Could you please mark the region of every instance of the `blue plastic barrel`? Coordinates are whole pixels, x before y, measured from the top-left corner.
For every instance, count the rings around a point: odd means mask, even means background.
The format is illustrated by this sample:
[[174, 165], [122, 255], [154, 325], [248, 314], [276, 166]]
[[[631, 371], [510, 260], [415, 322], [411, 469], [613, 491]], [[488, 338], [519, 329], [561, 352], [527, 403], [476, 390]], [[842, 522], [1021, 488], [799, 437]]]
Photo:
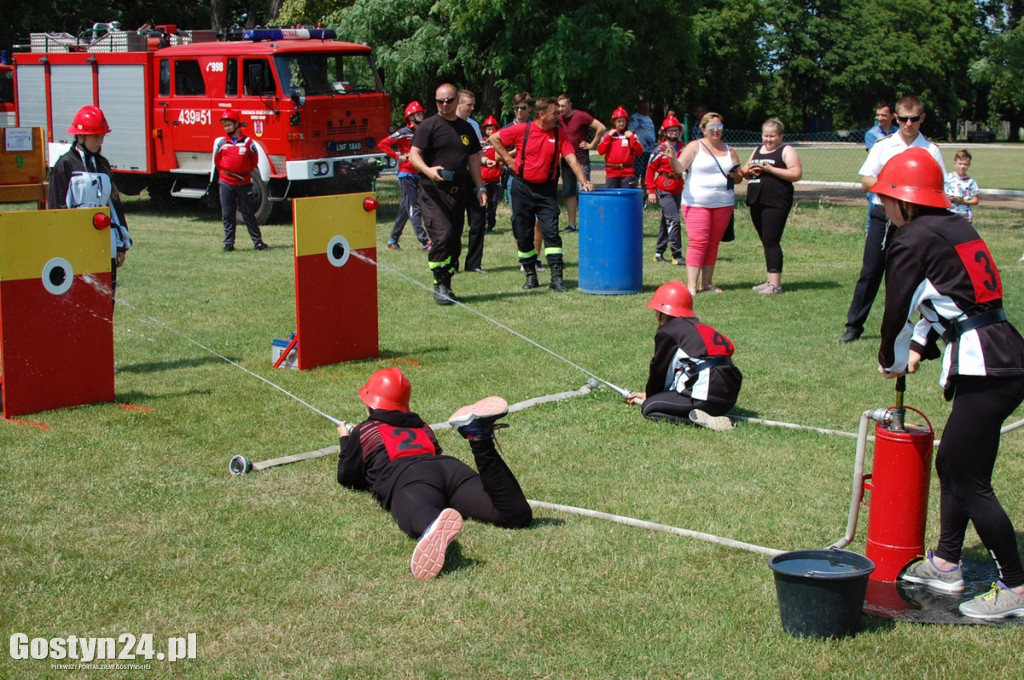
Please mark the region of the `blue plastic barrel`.
[[639, 189], [596, 189], [589, 192], [579, 192], [579, 290], [583, 293], [613, 295], [639, 293], [642, 288], [643, 191]]

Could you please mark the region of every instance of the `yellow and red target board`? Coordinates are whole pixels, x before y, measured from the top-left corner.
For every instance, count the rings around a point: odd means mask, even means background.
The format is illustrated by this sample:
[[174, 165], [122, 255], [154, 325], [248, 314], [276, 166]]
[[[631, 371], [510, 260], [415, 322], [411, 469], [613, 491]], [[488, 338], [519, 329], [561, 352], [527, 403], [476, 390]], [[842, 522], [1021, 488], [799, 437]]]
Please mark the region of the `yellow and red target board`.
[[0, 390], [4, 417], [91, 403], [108, 402], [114, 400], [114, 372], [109, 215], [107, 209], [86, 209], [0, 212]]
[[377, 267], [376, 262], [376, 200], [371, 192], [294, 199], [293, 220], [294, 225], [297, 366], [300, 370], [347, 361], [379, 356]]

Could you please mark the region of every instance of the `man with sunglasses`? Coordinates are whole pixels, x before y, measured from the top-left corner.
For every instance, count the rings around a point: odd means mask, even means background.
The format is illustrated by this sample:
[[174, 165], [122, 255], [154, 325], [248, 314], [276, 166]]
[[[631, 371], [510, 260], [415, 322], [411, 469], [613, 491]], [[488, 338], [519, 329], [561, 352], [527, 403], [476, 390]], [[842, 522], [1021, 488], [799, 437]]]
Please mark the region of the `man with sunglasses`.
[[[885, 240], [888, 223], [880, 198], [871, 193], [871, 210], [862, 266], [848, 313], [846, 329], [838, 341], [842, 344], [853, 342], [861, 336], [872, 305], [883, 278], [885, 267]], [[912, 147], [923, 147], [933, 157], [945, 173], [940, 149], [920, 132], [921, 125], [925, 119], [924, 105], [916, 96], [906, 95], [896, 103], [896, 121], [899, 127], [897, 133], [879, 140], [872, 146], [864, 163], [858, 172], [862, 177], [861, 185], [864, 191], [870, 193], [882, 168], [889, 160]]]
[[487, 198], [481, 175], [480, 142], [479, 136], [468, 123], [457, 115], [458, 95], [454, 85], [446, 83], [437, 88], [435, 95], [438, 114], [428, 118], [416, 128], [409, 154], [409, 161], [420, 174], [419, 196], [423, 221], [432, 245], [427, 257], [434, 279], [434, 300], [439, 305], [451, 305], [458, 300], [451, 289], [451, 280], [460, 248], [467, 207], [472, 200], [485, 207]]

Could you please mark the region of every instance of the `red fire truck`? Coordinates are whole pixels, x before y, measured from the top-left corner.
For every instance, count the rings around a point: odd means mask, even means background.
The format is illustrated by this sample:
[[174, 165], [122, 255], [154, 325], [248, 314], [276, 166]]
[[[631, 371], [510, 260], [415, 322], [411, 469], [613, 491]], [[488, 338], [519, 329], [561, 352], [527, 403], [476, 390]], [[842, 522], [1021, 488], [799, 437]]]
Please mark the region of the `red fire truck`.
[[117, 174], [117, 185], [124, 194], [137, 194], [147, 188], [152, 197], [204, 198], [211, 192], [213, 141], [224, 134], [219, 120], [222, 109], [238, 111], [249, 135], [260, 148], [260, 166], [253, 174], [259, 221], [268, 219], [273, 203], [300, 196], [333, 194], [368, 190], [387, 159], [376, 144], [389, 134], [390, 102], [369, 46], [334, 40], [334, 32], [326, 29], [251, 29], [218, 35], [215, 31], [182, 31], [171, 25], [136, 31], [122, 31], [112, 24], [97, 26], [82, 39], [66, 34], [32, 34], [30, 51], [14, 54], [17, 126], [45, 128], [49, 144], [48, 159], [52, 164], [74, 139], [66, 131], [76, 111], [85, 103], [101, 106], [112, 129], [102, 149]]

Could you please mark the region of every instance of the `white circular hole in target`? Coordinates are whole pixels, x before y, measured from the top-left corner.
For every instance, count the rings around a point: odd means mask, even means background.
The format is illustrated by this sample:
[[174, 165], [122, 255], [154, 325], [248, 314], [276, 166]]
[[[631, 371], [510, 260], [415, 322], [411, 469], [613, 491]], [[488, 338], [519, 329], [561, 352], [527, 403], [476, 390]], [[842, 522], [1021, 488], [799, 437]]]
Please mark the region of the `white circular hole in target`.
[[348, 241], [343, 235], [335, 235], [329, 242], [327, 248], [327, 256], [330, 263], [336, 267], [341, 267], [345, 265], [350, 257], [351, 249]]
[[45, 289], [53, 295], [62, 295], [70, 289], [73, 283], [74, 277], [74, 272], [71, 263], [64, 258], [57, 257], [50, 260], [44, 265], [42, 276], [42, 281]]

